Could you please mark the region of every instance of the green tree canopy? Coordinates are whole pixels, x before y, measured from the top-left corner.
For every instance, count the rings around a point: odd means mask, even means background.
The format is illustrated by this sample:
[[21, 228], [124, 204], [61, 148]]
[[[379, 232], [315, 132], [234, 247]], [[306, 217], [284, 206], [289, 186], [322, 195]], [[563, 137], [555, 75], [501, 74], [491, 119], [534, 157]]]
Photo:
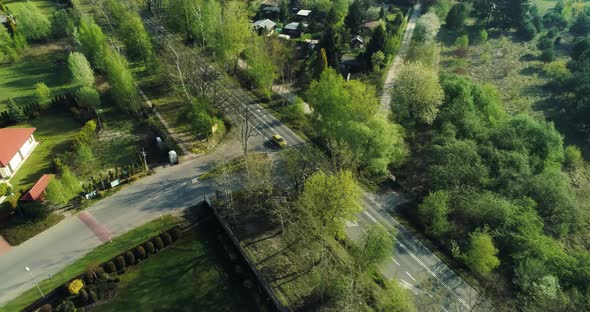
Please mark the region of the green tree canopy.
[[435, 70], [426, 67], [419, 63], [410, 63], [403, 66], [397, 78], [392, 90], [392, 101], [391, 105], [393, 114], [398, 121], [403, 124], [412, 124], [417, 123], [432, 124], [437, 116], [439, 108], [443, 101], [444, 94], [440, 84], [438, 75]]
[[463, 257], [465, 262], [471, 269], [480, 274], [485, 275], [490, 273], [490, 272], [501, 264], [497, 256], [499, 250], [494, 246], [491, 235], [484, 230], [478, 230], [469, 234], [470, 244]]
[[345, 171], [334, 174], [329, 174], [319, 171], [310, 176], [305, 182], [304, 189], [297, 201], [296, 205], [301, 211], [303, 222], [309, 223], [307, 226], [315, 232], [314, 237], [320, 237], [326, 235], [338, 238], [344, 238], [345, 234], [345, 222], [354, 219], [356, 214], [362, 210], [361, 202], [362, 192], [350, 171]]
[[41, 40], [47, 38], [51, 30], [51, 23], [46, 15], [33, 3], [27, 1], [16, 8], [14, 13], [18, 16], [17, 31], [25, 36], [29, 40]]
[[94, 21], [92, 18], [85, 17], [81, 19], [79, 28], [76, 34], [76, 38], [79, 43], [82, 52], [91, 62], [95, 69], [101, 70], [105, 70], [106, 44], [106, 38], [101, 29]]
[[83, 54], [78, 52], [74, 52], [69, 54], [68, 59], [68, 64], [69, 68], [74, 84], [82, 86], [93, 86], [95, 78], [94, 76], [94, 72], [91, 67], [89, 62]]

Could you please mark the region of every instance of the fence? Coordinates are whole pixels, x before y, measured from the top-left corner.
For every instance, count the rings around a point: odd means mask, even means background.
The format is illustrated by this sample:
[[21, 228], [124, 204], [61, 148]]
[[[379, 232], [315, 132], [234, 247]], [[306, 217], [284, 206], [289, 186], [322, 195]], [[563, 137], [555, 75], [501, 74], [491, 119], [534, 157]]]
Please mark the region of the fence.
[[271, 301], [271, 308], [276, 312], [286, 312], [287, 310], [282, 304], [277, 297], [272, 288], [264, 279], [255, 266], [249, 259], [245, 252], [241, 246], [238, 239], [236, 238], [231, 229], [221, 218], [216, 211], [211, 205], [208, 200], [206, 207], [209, 207], [217, 222], [222, 228], [224, 232], [231, 242], [234, 249], [238, 251], [240, 259], [242, 262], [246, 263], [249, 270], [251, 274], [255, 277], [257, 286], [260, 291], [261, 289], [267, 299]]

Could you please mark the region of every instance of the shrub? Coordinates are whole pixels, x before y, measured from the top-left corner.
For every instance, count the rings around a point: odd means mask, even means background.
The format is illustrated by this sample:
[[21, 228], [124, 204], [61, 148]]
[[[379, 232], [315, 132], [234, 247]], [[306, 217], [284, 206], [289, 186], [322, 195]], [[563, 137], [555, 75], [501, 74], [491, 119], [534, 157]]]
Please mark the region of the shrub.
[[91, 290], [89, 292], [89, 299], [91, 303], [93, 303], [97, 301], [98, 299], [98, 297], [95, 291]]
[[520, 30], [520, 33], [523, 39], [527, 41], [529, 41], [533, 39], [536, 35], [537, 34], [537, 30], [533, 24], [529, 21], [524, 24]]
[[169, 231], [170, 234], [174, 242], [175, 241], [176, 241], [181, 237], [182, 233], [180, 229], [181, 228], [175, 227]]
[[10, 195], [12, 191], [12, 187], [6, 183], [1, 183], [0, 186], [0, 197]]
[[44, 304], [39, 310], [39, 312], [52, 312], [52, 308], [51, 304]]
[[[86, 271], [84, 274], [84, 279], [86, 283], [87, 284], [91, 284], [98, 279], [99, 273], [105, 273], [104, 272], [104, 270], [100, 267], [96, 268], [91, 268], [87, 270]], [[100, 268], [100, 272], [99, 271]]]
[[84, 287], [84, 284], [82, 280], [80, 279], [76, 279], [69, 283], [68, 288], [68, 292], [72, 295], [77, 295], [82, 288]]
[[485, 29], [481, 29], [476, 35], [475, 41], [478, 43], [483, 43], [487, 41], [488, 37], [488, 33]]
[[124, 257], [122, 256], [117, 256], [114, 261], [118, 271], [122, 270], [126, 268], [126, 262]]
[[88, 301], [89, 296], [87, 291], [85, 290], [87, 289], [81, 288], [78, 294], [78, 298], [81, 302], [85, 303], [84, 302]]
[[65, 300], [56, 308], [56, 312], [76, 312], [76, 308], [74, 304], [74, 303], [69, 300]]
[[144, 247], [147, 255], [149, 255], [153, 253], [155, 248], [154, 247], [153, 243], [151, 242], [146, 242], [145, 244], [144, 242]]
[[146, 255], [146, 252], [143, 246], [138, 246], [135, 250], [135, 255], [136, 255], [139, 260], [145, 259]]
[[135, 260], [135, 255], [130, 251], [129, 251], [125, 253], [125, 260], [128, 266], [132, 266], [134, 265], [136, 261]]
[[552, 62], [555, 58], [555, 53], [553, 48], [551, 48], [549, 49], [543, 50], [540, 56], [541, 61], [545, 62], [543, 63], [548, 63]]
[[41, 108], [42, 109], [44, 110], [48, 108], [51, 102], [51, 91], [49, 88], [45, 83], [40, 82], [40, 83], [35, 84], [35, 92], [36, 100]]
[[172, 239], [171, 235], [169, 233], [165, 232], [166, 233], [163, 233], [159, 236], [161, 237], [163, 241], [165, 246], [167, 246], [171, 244], [173, 240]]
[[114, 263], [112, 261], [108, 261], [110, 262], [105, 263], [103, 267], [106, 273], [114, 273], [116, 271], [116, 267]]
[[163, 240], [159, 237], [155, 237], [152, 241], [153, 241], [153, 244], [156, 250], [159, 250], [163, 248], [164, 246]]

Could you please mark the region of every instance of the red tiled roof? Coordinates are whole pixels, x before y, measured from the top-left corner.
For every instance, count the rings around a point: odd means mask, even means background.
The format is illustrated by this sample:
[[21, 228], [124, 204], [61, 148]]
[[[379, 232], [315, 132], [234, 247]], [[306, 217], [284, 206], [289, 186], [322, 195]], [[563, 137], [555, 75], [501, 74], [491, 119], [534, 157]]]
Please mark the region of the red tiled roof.
[[33, 133], [35, 132], [36, 128], [2, 128], [0, 131], [0, 166], [5, 167], [16, 154]]
[[34, 201], [38, 199], [43, 193], [47, 187], [54, 175], [50, 174], [44, 174], [35, 184], [21, 199], [21, 200], [28, 201]]

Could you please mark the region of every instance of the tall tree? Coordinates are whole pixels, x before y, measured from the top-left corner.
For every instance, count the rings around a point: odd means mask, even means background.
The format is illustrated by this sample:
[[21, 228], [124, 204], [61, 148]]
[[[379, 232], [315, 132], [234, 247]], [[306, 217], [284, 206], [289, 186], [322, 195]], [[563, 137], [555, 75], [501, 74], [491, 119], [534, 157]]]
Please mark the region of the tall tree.
[[438, 113], [439, 107], [442, 103], [444, 95], [438, 76], [435, 70], [426, 67], [419, 63], [410, 63], [403, 66], [395, 83], [392, 90], [392, 111], [396, 119], [402, 123], [415, 123], [432, 124]]
[[358, 32], [362, 23], [363, 16], [361, 10], [359, 0], [354, 0], [350, 5], [348, 9], [348, 13], [345, 18], [344, 22], [350, 31], [351, 34], [354, 35], [358, 34]]
[[79, 29], [77, 33], [76, 38], [80, 45], [81, 50], [91, 62], [95, 69], [101, 70], [105, 70], [106, 41], [106, 37], [103, 33], [101, 28], [96, 24], [92, 18], [81, 18]]
[[328, 26], [325, 31], [323, 35], [319, 45], [320, 49], [324, 49], [327, 57], [328, 65], [333, 68], [338, 68], [340, 63], [341, 49], [341, 39], [339, 35], [334, 27]]
[[345, 171], [334, 174], [329, 174], [319, 171], [310, 176], [305, 182], [304, 190], [298, 198], [296, 206], [299, 207], [304, 222], [311, 222], [306, 226], [315, 232], [315, 237], [324, 237], [324, 235], [340, 238], [344, 238], [345, 234], [345, 225], [346, 221], [354, 219], [356, 214], [362, 210], [360, 201], [362, 193], [351, 172]]
[[137, 112], [140, 106], [140, 102], [132, 73], [131, 72], [128, 67], [128, 63], [124, 56], [115, 51], [108, 49], [106, 54], [105, 63], [105, 68], [114, 98], [116, 102], [122, 109], [133, 112]]
[[17, 28], [18, 32], [24, 35], [29, 40], [39, 40], [46, 39], [50, 33], [51, 29], [51, 23], [45, 14], [33, 3], [27, 1], [16, 8], [14, 13], [18, 16]]
[[447, 218], [451, 211], [449, 207], [449, 196], [447, 192], [443, 190], [430, 193], [418, 207], [418, 215], [422, 223], [426, 225], [427, 232], [436, 237], [446, 234], [450, 229], [450, 224]]
[[234, 0], [226, 2], [223, 8], [221, 28], [218, 33], [219, 38], [216, 43], [216, 52], [223, 62], [228, 65], [228, 69], [233, 69], [234, 73], [237, 69], [240, 54], [246, 49], [248, 42], [253, 35], [252, 27], [247, 14], [247, 10], [243, 2]]
[[489, 274], [494, 269], [500, 265], [500, 262], [497, 256], [499, 250], [494, 246], [491, 235], [484, 230], [477, 230], [469, 235], [470, 243], [463, 257], [466, 264], [476, 272], [483, 275]]
[[149, 35], [146, 31], [143, 23], [140, 17], [136, 12], [131, 14], [127, 14], [126, 18], [121, 23], [119, 27], [120, 30], [119, 35], [124, 43], [127, 54], [133, 60], [142, 60], [147, 67], [148, 65], [153, 53], [151, 40]]
[[69, 53], [68, 60], [68, 64], [69, 68], [74, 84], [81, 86], [93, 86], [95, 78], [94, 76], [94, 72], [91, 67], [85, 56], [81, 53], [77, 52]]

